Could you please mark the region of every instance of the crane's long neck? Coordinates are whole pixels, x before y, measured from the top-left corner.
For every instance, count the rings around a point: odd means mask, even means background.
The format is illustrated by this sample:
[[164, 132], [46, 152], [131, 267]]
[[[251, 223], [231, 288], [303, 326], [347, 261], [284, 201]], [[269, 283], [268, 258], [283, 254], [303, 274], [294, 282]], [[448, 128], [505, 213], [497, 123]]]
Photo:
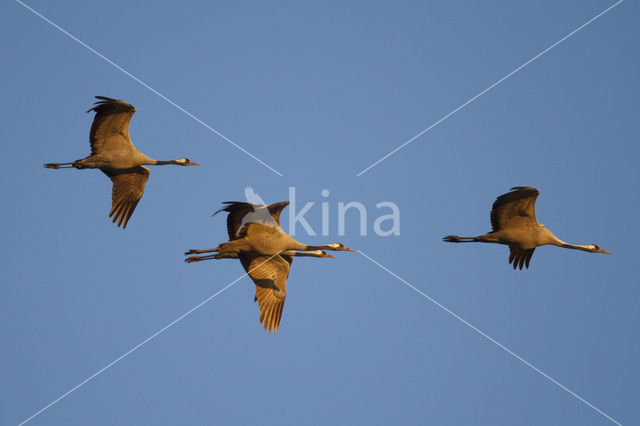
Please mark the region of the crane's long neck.
[[319, 246], [307, 245], [302, 243], [298, 241], [294, 238], [287, 234], [283, 233], [284, 239], [288, 240], [285, 244], [288, 251], [302, 251], [335, 250], [331, 245]]
[[150, 159], [151, 161], [150, 163], [146, 163], [146, 164], [153, 165], [159, 165], [176, 164], [180, 164], [176, 161], [178, 160], [156, 160]]
[[308, 251], [320, 251], [324, 250], [337, 251], [353, 251], [345, 247], [339, 243], [335, 243], [319, 246], [313, 245], [309, 245], [301, 243], [291, 236], [285, 233], [280, 229], [279, 230], [280, 234], [279, 237], [281, 240], [281, 246], [287, 250]]
[[304, 248], [298, 249], [301, 250], [309, 251], [326, 250], [332, 250], [332, 248], [327, 246], [319, 246], [307, 245], [303, 245]]
[[560, 247], [579, 250], [588, 252], [592, 252], [593, 251], [593, 247], [589, 245], [576, 245], [567, 243], [560, 240], [559, 239], [560, 243], [554, 244], [552, 242], [552, 244]]
[[282, 252], [281, 255], [293, 256], [300, 257], [324, 257], [323, 254], [324, 253], [320, 250], [312, 251], [304, 251], [289, 250]]
[[296, 247], [295, 249], [297, 250], [308, 251], [323, 251], [321, 250], [339, 251], [344, 250], [339, 244], [335, 243], [333, 244], [318, 246], [301, 244], [301, 247]]
[[551, 231], [547, 230], [547, 237], [548, 241], [547, 244], [555, 245], [556, 246], [571, 249], [579, 250], [589, 252], [593, 252], [593, 246], [589, 245], [576, 245], [565, 242], [556, 237]]

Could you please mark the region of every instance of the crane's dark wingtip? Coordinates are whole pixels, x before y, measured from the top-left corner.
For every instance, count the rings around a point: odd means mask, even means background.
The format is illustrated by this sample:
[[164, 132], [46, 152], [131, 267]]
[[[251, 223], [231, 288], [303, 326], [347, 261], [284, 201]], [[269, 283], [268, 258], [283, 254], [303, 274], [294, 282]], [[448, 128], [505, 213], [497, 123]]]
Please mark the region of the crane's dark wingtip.
[[535, 192], [539, 194], [539, 190], [533, 187], [529, 186], [515, 186], [511, 188], [510, 191], [530, 191]]
[[220, 209], [216, 211], [211, 215], [212, 217], [223, 211], [229, 212], [229, 207], [235, 204], [239, 204], [242, 202], [232, 201], [226, 201], [221, 203], [227, 205], [225, 206]]
[[104, 112], [108, 110], [115, 108], [115, 113], [120, 112], [135, 112], [136, 108], [132, 105], [122, 100], [115, 99], [103, 96], [97, 96], [96, 94], [95, 98], [100, 100], [95, 102], [93, 107], [86, 111], [88, 113], [94, 111], [97, 113]]

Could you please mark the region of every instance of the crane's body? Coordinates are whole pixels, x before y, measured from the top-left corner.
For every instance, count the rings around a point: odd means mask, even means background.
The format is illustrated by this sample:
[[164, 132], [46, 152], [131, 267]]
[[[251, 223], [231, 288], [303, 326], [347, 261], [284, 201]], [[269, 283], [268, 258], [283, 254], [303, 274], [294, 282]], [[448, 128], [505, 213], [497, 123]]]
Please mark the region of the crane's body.
[[158, 161], [150, 158], [138, 151], [123, 150], [116, 151], [102, 152], [76, 161], [72, 163], [72, 167], [79, 169], [92, 168], [104, 169], [112, 171], [129, 170], [144, 165], [157, 165]]
[[261, 223], [247, 223], [241, 232], [238, 239], [221, 244], [213, 250], [222, 253], [258, 253], [266, 255], [272, 255], [286, 251], [314, 251], [318, 250], [349, 251], [353, 251], [339, 243], [335, 243], [319, 246], [303, 244], [299, 242], [285, 232], [279, 227], [275, 228]]

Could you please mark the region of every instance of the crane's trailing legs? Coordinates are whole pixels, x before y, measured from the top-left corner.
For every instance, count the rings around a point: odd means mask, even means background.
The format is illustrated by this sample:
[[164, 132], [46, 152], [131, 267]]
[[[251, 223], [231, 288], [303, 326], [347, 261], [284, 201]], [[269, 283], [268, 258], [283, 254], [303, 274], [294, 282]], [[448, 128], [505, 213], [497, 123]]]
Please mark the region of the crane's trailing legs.
[[74, 168], [75, 166], [75, 162], [72, 162], [68, 163], [50, 163], [44, 164], [44, 167], [47, 168], [57, 169], [62, 168]]
[[458, 243], [471, 242], [480, 242], [493, 243], [498, 242], [496, 239], [490, 238], [485, 235], [481, 236], [473, 237], [462, 237], [451, 235], [443, 237], [443, 241], [448, 242]]
[[216, 254], [204, 256], [192, 256], [185, 259], [186, 264], [187, 263], [191, 263], [199, 261], [214, 259], [231, 258], [237, 258], [237, 256], [231, 256], [219, 253]]
[[448, 235], [443, 238], [443, 241], [448, 242], [453, 242], [457, 243], [466, 242], [473, 242], [475, 241], [474, 237], [461, 237], [452, 235]]
[[203, 250], [191, 249], [183, 254], [187, 255], [196, 254], [200, 254], [204, 253], [213, 252], [217, 251], [217, 249], [205, 249]]

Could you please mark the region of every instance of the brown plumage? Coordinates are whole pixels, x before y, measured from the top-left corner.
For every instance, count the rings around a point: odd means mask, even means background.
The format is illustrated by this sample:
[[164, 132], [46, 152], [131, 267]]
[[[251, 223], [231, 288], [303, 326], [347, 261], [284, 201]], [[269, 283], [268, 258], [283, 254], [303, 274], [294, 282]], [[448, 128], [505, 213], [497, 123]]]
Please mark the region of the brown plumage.
[[123, 225], [123, 230], [141, 198], [143, 194], [145, 186], [150, 174], [150, 169], [140, 166], [130, 171], [118, 172], [105, 169], [101, 170], [113, 181], [112, 192], [112, 207], [108, 216], [113, 218], [113, 224], [118, 220], [117, 226]]
[[[233, 202], [227, 202], [228, 205], [217, 212], [226, 211], [240, 218], [229, 218], [237, 231], [233, 238], [213, 249], [205, 250], [193, 250], [185, 254], [201, 253], [216, 251], [222, 254], [248, 252], [270, 255], [290, 250], [305, 251], [327, 250], [336, 251], [354, 251], [339, 243], [335, 243], [319, 246], [302, 244], [283, 231], [279, 223], [280, 212], [288, 205], [289, 201], [282, 201], [269, 206], [263, 205], [249, 204], [255, 210], [247, 210], [247, 203]], [[228, 221], [228, 228], [232, 225]]]
[[514, 187], [511, 191], [498, 197], [493, 204], [490, 217], [493, 233], [510, 227], [515, 228], [529, 228], [537, 225], [537, 220], [535, 214], [535, 203], [539, 194], [538, 190], [532, 187]]
[[158, 165], [173, 164], [185, 166], [200, 165], [185, 158], [175, 160], [161, 161], [151, 159], [136, 149], [129, 136], [128, 127], [131, 119], [136, 110], [134, 106], [123, 101], [100, 96], [95, 97], [100, 100], [95, 102], [95, 106], [86, 112], [96, 112], [90, 131], [91, 156], [69, 163], [49, 163], [44, 166], [52, 169], [65, 168], [75, 168], [79, 169], [98, 168], [110, 178], [113, 184], [112, 193], [112, 207], [109, 214], [113, 221], [124, 229], [144, 192], [145, 186], [150, 174], [150, 170], [142, 165]]
[[509, 263], [513, 265], [514, 269], [518, 268], [529, 267], [529, 263], [536, 247], [549, 244], [571, 249], [575, 249], [595, 253], [610, 253], [593, 244], [585, 245], [577, 245], [569, 244], [559, 239], [543, 225], [537, 222], [535, 211], [535, 202], [540, 192], [532, 187], [512, 187], [511, 191], [498, 197], [493, 205], [490, 217], [492, 226], [492, 232], [476, 237], [461, 237], [450, 235], [443, 238], [445, 242], [479, 242], [505, 244], [510, 247]]
[[292, 256], [287, 256], [277, 255], [272, 257], [268, 256], [248, 254], [238, 254], [240, 261], [256, 286], [256, 292], [253, 300], [258, 302], [260, 313], [259, 320], [263, 325], [264, 329], [271, 332], [275, 332], [279, 326], [282, 314], [286, 296], [286, 281], [290, 271], [290, 267], [293, 260]]
[[[288, 277], [293, 259], [291, 255], [278, 254], [274, 256], [268, 256], [250, 253], [238, 253], [238, 257], [243, 267], [256, 286], [256, 293], [253, 300], [258, 302], [260, 313], [259, 320], [265, 330], [275, 333], [279, 326], [286, 297], [286, 281]], [[242, 218], [256, 210], [250, 203], [226, 202], [227, 206], [219, 210], [215, 214], [222, 211], [228, 212], [227, 219], [227, 226], [228, 236], [231, 241], [242, 237], [238, 235], [243, 222]], [[276, 203], [267, 207], [268, 212], [280, 227], [280, 215], [282, 210], [288, 204]]]
[[[184, 260], [188, 263], [211, 259], [235, 258], [239, 259], [243, 267], [256, 286], [256, 292], [254, 300], [258, 302], [260, 313], [259, 320], [267, 331], [274, 332], [278, 329], [281, 318], [286, 297], [286, 283], [294, 257], [334, 257], [321, 250], [315, 249], [309, 251], [287, 250], [280, 250], [272, 255], [249, 251], [228, 251], [206, 256], [193, 256]], [[275, 236], [282, 231], [280, 227], [280, 215], [282, 211], [290, 202], [286, 201], [266, 206], [239, 202], [225, 202], [226, 206], [214, 213], [227, 212], [227, 228], [229, 241], [234, 241], [250, 238], [277, 228]], [[202, 253], [218, 251], [218, 248], [205, 250], [191, 250], [184, 254]], [[337, 244], [328, 249], [337, 250], [351, 250], [339, 245], [343, 248], [337, 248]], [[247, 222], [247, 217], [252, 217], [258, 222]]]

